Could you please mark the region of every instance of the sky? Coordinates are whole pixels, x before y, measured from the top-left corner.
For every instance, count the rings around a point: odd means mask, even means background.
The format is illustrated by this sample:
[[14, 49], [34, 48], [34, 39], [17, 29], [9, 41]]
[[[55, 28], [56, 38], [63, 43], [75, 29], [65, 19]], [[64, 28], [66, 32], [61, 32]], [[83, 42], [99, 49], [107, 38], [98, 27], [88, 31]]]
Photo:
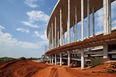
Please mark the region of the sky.
[[[49, 46], [48, 45], [48, 42], [46, 34], [46, 30], [49, 19], [52, 11], [54, 7], [58, 0], [0, 0], [0, 57], [13, 57], [18, 58], [23, 56], [26, 57], [41, 57], [45, 52], [45, 45]], [[103, 31], [103, 8], [102, 8], [95, 13], [95, 32]], [[116, 5], [116, 1], [112, 3], [112, 26], [115, 26], [116, 24]], [[84, 37], [88, 36], [87, 35], [87, 18], [85, 18], [84, 21]], [[80, 31], [81, 27], [81, 23], [80, 21], [77, 25], [78, 35], [77, 34], [78, 40], [81, 38]], [[72, 34], [73, 30], [71, 27], [71, 43], [72, 41]], [[91, 30], [92, 28], [92, 22], [89, 22], [91, 23], [90, 28]], [[92, 15], [90, 15], [90, 20], [92, 21]], [[92, 29], [90, 32], [91, 32], [92, 35]], [[65, 42], [66, 44], [67, 40]], [[65, 35], [66, 36], [66, 32]]]

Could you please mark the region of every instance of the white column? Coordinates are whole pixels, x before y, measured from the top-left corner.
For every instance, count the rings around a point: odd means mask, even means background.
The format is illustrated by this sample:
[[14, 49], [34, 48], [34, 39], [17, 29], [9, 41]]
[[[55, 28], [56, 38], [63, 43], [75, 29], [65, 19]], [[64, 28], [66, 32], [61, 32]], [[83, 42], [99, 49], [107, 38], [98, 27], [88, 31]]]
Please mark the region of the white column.
[[73, 42], [75, 42], [75, 24], [73, 27]]
[[62, 53], [60, 53], [60, 67], [62, 64]]
[[70, 0], [68, 0], [68, 20], [67, 24], [68, 22], [67, 27], [67, 42], [70, 43]]
[[56, 34], [57, 36], [56, 31], [56, 15], [55, 17], [55, 41], [54, 39], [55, 43], [54, 41], [55, 45], [55, 49], [56, 47]]
[[57, 55], [55, 53], [55, 66], [57, 63]]
[[77, 6], [75, 6], [75, 33], [76, 31], [75, 36], [75, 41], [77, 41]]
[[81, 41], [85, 40], [84, 39], [84, 0], [81, 0]]
[[93, 23], [92, 24], [93, 28], [92, 32], [93, 34], [93, 38], [94, 36], [94, 32], [95, 34], [94, 27], [94, 5], [92, 8], [92, 21]]
[[81, 69], [85, 68], [84, 67], [84, 49], [81, 49]]
[[88, 38], [90, 38], [90, 2], [89, 4], [90, 0], [87, 0], [87, 10], [88, 22]]
[[[68, 20], [67, 24], [68, 22], [67, 27], [67, 42], [70, 43], [70, 0], [68, 0]], [[71, 52], [67, 51], [68, 55], [68, 67], [70, 64], [70, 53]]]
[[63, 32], [62, 19], [62, 9], [60, 7], [60, 37], [61, 41], [60, 42], [62, 47], [63, 43]]
[[58, 48], [59, 46], [59, 26], [58, 28]]
[[54, 47], [54, 40], [53, 35], [54, 37], [53, 32], [53, 22], [52, 24], [52, 50]]
[[103, 58], [108, 58], [108, 45], [103, 45]]
[[104, 35], [108, 34], [107, 33], [107, 0], [103, 0], [103, 7], [104, 15], [103, 13], [104, 19], [103, 18], [104, 23]]
[[67, 51], [68, 57], [68, 67], [70, 64], [70, 51]]
[[53, 54], [52, 56], [52, 65], [53, 63]]
[[108, 8], [107, 13], [107, 17], [108, 21], [107, 19], [108, 22], [108, 26], [107, 24], [108, 28], [108, 34], [111, 33], [111, 0], [108, 0], [107, 3], [107, 8]]

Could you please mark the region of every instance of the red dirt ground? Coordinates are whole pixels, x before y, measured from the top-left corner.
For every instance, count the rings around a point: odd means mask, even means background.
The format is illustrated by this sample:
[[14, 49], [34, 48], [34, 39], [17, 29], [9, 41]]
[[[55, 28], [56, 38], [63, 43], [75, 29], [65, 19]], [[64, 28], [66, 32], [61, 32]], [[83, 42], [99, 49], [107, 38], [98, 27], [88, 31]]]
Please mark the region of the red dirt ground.
[[[104, 65], [100, 65], [96, 67], [86, 70], [81, 71], [81, 69], [79, 68], [70, 68], [66, 66], [53, 65], [49, 65], [42, 63], [38, 63], [31, 61], [12, 61], [10, 62], [0, 63], [0, 77], [115, 77], [116, 75], [116, 73], [107, 73], [107, 71], [105, 70], [103, 70], [105, 66]], [[101, 70], [101, 72], [99, 73], [91, 73], [91, 71], [98, 71]]]

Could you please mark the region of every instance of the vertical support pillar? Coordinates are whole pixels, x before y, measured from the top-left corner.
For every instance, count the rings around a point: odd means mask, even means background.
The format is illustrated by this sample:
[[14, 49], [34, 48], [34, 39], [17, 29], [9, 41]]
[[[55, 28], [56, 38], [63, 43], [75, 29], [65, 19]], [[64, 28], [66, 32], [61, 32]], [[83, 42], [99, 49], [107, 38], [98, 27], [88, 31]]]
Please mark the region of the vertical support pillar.
[[93, 37], [95, 36], [94, 32], [95, 34], [94, 27], [94, 5], [92, 8], [92, 23], [93, 21], [92, 25], [93, 27], [92, 34], [93, 32]]
[[60, 42], [62, 47], [63, 43], [63, 33], [62, 20], [62, 9], [60, 7], [60, 35], [61, 41]]
[[67, 24], [68, 22], [67, 27], [67, 42], [70, 43], [70, 0], [68, 0], [68, 20]]
[[111, 0], [108, 0], [107, 3], [107, 22], [108, 30], [108, 34], [111, 33]]
[[52, 57], [52, 65], [54, 63], [53, 60], [53, 54]]
[[55, 53], [55, 66], [57, 63], [57, 55]]
[[53, 35], [54, 37], [53, 32], [53, 22], [52, 24], [52, 50], [54, 47], [54, 40]]
[[55, 17], [55, 41], [54, 39], [55, 43], [54, 41], [55, 45], [55, 49], [56, 47], [56, 34], [57, 36], [56, 31], [56, 15]]
[[84, 49], [81, 49], [81, 69], [85, 68], [84, 67]]
[[[67, 27], [67, 42], [70, 43], [70, 0], [68, 0], [68, 19], [67, 24], [68, 22]], [[67, 51], [68, 57], [68, 67], [70, 64], [70, 53], [71, 52]]]
[[58, 48], [59, 46], [59, 26], [58, 28]]
[[70, 64], [70, 51], [67, 51], [68, 57], [68, 67]]
[[49, 56], [50, 63], [51, 65], [52, 61], [51, 58], [53, 57]]
[[65, 32], [63, 35], [63, 45], [65, 45]]
[[108, 58], [108, 45], [103, 45], [103, 58]]
[[60, 53], [60, 67], [62, 64], [62, 53]]
[[77, 6], [75, 6], [75, 33], [76, 31], [75, 37], [75, 41], [77, 41]]
[[75, 42], [75, 24], [73, 27], [73, 42]]
[[81, 41], [85, 40], [84, 39], [84, 0], [81, 0]]
[[90, 0], [87, 0], [87, 10], [88, 22], [88, 38], [90, 38]]
[[103, 13], [104, 19], [103, 18], [104, 23], [104, 35], [108, 34], [107, 33], [107, 0], [103, 0], [103, 7], [104, 15]]

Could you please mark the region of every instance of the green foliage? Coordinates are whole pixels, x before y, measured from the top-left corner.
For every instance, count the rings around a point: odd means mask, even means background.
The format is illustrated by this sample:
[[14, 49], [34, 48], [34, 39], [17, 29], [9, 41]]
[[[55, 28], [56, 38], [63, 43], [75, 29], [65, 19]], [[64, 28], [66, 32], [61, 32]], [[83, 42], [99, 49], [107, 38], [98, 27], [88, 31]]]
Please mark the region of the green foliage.
[[20, 60], [26, 60], [26, 58], [24, 57], [20, 57], [19, 61]]
[[92, 67], [102, 64], [102, 58], [98, 58], [94, 59], [91, 59], [91, 63]]
[[0, 58], [0, 62], [5, 62], [17, 60], [14, 58], [2, 57], [4, 58]]

